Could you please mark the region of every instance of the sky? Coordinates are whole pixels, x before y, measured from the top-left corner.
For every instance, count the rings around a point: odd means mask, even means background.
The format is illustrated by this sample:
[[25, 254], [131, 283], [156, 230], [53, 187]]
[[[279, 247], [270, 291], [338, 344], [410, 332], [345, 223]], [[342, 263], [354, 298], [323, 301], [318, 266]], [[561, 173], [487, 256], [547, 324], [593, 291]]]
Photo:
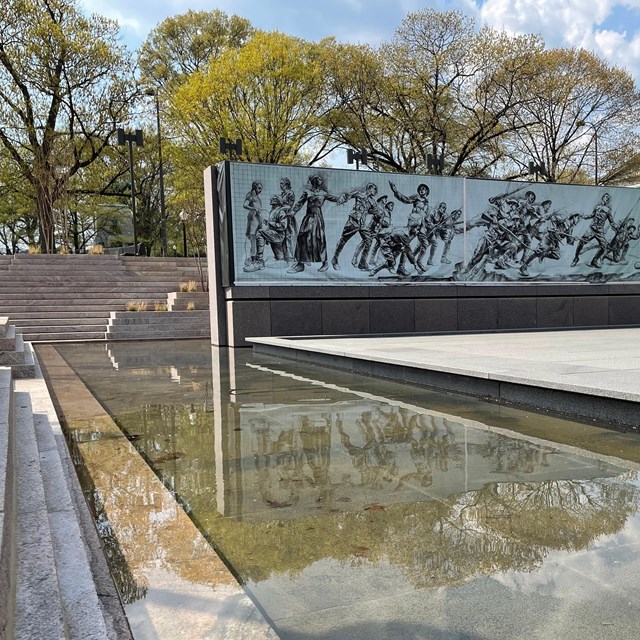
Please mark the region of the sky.
[[548, 47], [580, 46], [592, 50], [610, 63], [628, 69], [640, 86], [640, 0], [435, 0], [430, 3], [414, 0], [229, 0], [85, 0], [79, 1], [88, 13], [96, 13], [116, 20], [120, 23], [123, 42], [133, 49], [140, 47], [151, 29], [167, 17], [193, 10], [208, 10], [217, 9], [246, 18], [256, 27], [268, 31], [276, 30], [312, 41], [333, 35], [341, 42], [376, 44], [389, 40], [407, 13], [427, 8], [444, 11], [458, 10], [475, 18], [477, 25], [485, 24], [514, 33], [536, 33], [542, 35]]

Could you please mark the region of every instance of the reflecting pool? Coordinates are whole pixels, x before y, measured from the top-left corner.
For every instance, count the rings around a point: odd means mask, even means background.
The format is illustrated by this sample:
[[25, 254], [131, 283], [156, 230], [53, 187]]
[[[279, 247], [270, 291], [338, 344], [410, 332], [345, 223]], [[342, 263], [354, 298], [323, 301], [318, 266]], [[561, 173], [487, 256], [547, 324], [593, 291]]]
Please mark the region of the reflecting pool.
[[[97, 511], [120, 589], [129, 608], [148, 595], [132, 576], [136, 563], [168, 564], [181, 538], [175, 530], [167, 541], [146, 537], [147, 550], [134, 557], [126, 541], [138, 528], [168, 517], [169, 506], [114, 530], [107, 511], [99, 508], [113, 494], [136, 487], [120, 512], [155, 503], [139, 476], [129, 468], [115, 470], [125, 460], [123, 443], [136, 448], [231, 570], [281, 638], [488, 640], [526, 638], [617, 639], [637, 637], [640, 608], [637, 597], [640, 571], [640, 440], [638, 436], [453, 395], [252, 354], [250, 350], [213, 350], [206, 341], [64, 345], [54, 347], [119, 426], [121, 434], [109, 432], [98, 420], [66, 421], [78, 446], [110, 440], [121, 442], [118, 455], [96, 455], [95, 465], [110, 464], [108, 488], [95, 493]], [[207, 583], [209, 564], [201, 563], [183, 572], [182, 578]]]

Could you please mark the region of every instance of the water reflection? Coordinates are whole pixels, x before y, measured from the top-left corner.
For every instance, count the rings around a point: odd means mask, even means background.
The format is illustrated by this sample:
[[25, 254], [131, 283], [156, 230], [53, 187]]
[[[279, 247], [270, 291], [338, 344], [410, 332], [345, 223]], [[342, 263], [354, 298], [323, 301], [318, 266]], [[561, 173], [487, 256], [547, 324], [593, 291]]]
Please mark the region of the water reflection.
[[[238, 576], [276, 624], [281, 637], [360, 637], [352, 628], [314, 613], [345, 605], [357, 608], [394, 594], [439, 593], [438, 589], [475, 583], [492, 576], [545, 574], [549, 559], [613, 544], [619, 539], [637, 549], [640, 490], [634, 463], [504, 430], [506, 426], [538, 421], [553, 431], [584, 433], [585, 426], [547, 416], [538, 417], [511, 409], [495, 409], [499, 416], [492, 425], [470, 419], [475, 404], [487, 413], [478, 401], [423, 392], [424, 404], [419, 404], [405, 387], [255, 356], [246, 351], [229, 352], [214, 349], [212, 361], [203, 361], [204, 344], [191, 342], [188, 348], [201, 360], [196, 366], [182, 346], [173, 354], [169, 343], [160, 353], [148, 352], [148, 345], [114, 345], [106, 354], [111, 364], [105, 376], [105, 353], [66, 346], [58, 348], [114, 416], [131, 443], [138, 448], [199, 527], [233, 567]], [[424, 610], [411, 613], [412, 624], [428, 624], [434, 638], [445, 628]], [[401, 624], [397, 603], [380, 603], [374, 616]], [[122, 473], [117, 482], [136, 483], [137, 479]], [[626, 440], [631, 451], [638, 452], [638, 442]], [[144, 486], [136, 486], [136, 491], [144, 502]], [[465, 418], [452, 413], [458, 403]], [[501, 637], [495, 629], [487, 637]]]

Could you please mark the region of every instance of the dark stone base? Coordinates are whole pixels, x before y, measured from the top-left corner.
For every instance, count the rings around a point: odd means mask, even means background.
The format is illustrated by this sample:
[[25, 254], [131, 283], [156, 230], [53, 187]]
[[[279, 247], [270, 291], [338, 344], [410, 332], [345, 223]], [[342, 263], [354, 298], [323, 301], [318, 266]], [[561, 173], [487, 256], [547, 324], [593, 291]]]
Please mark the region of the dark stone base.
[[576, 284], [480, 285], [451, 283], [428, 285], [270, 287], [228, 287], [218, 299], [228, 326], [228, 343], [216, 346], [247, 347], [246, 337], [329, 335], [360, 335], [446, 332], [524, 330], [640, 326], [640, 297], [637, 284]]

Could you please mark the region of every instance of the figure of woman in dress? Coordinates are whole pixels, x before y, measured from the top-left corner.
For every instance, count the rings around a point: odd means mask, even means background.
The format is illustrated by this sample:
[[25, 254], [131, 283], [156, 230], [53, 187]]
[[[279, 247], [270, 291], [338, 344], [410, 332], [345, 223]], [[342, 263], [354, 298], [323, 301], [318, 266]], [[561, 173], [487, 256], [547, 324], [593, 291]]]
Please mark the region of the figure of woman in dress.
[[297, 233], [297, 225], [293, 208], [295, 201], [295, 195], [292, 189], [290, 180], [287, 176], [280, 179], [280, 187], [281, 191], [278, 197], [281, 207], [286, 214], [287, 218], [287, 227], [285, 233], [285, 240], [283, 244], [284, 253], [284, 257], [287, 262], [294, 262], [295, 245]]
[[323, 272], [327, 270], [328, 264], [325, 229], [322, 207], [326, 200], [337, 203], [342, 202], [341, 197], [327, 193], [322, 176], [316, 174], [309, 178], [309, 185], [302, 194], [292, 210], [294, 216], [306, 202], [307, 208], [298, 231], [294, 256], [296, 262], [288, 272], [295, 273], [304, 271], [306, 263], [322, 263], [317, 271]]

